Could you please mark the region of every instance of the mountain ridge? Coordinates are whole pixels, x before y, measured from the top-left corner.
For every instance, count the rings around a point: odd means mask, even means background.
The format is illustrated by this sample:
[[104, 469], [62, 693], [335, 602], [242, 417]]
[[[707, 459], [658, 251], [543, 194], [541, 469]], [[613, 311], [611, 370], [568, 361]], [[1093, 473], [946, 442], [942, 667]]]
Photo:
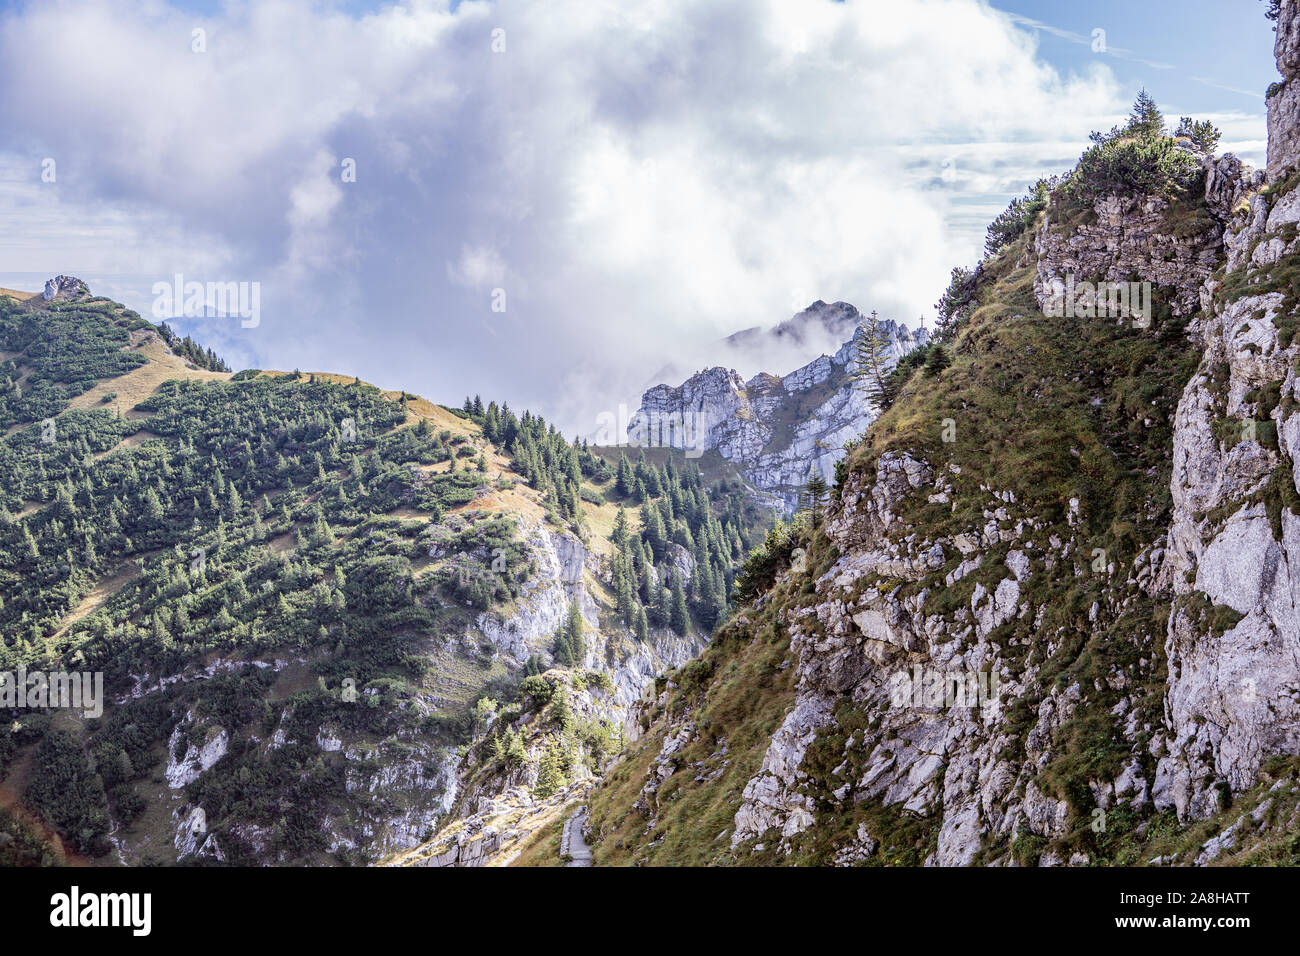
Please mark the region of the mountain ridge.
[[814, 360], [820, 354], [834, 354], [851, 336], [862, 319], [855, 307], [843, 300], [830, 303], [818, 299], [799, 312], [771, 326], [754, 325], [730, 334], [696, 350], [691, 357], [677, 358], [662, 367], [647, 380], [643, 390], [688, 379], [702, 370], [717, 368], [744, 370], [742, 377], [751, 377], [764, 372], [782, 377]]
[[[474, 399], [457, 410], [327, 373], [215, 372], [186, 360], [175, 337], [65, 276], [49, 300], [0, 299], [0, 412], [8, 429], [0, 450], [0, 669], [102, 671], [106, 695], [102, 719], [72, 722], [57, 708], [24, 709], [0, 727], [0, 786], [21, 799], [21, 812], [2, 810], [2, 827], [20, 834], [0, 858], [53, 863], [74, 856], [125, 863], [371, 863], [416, 846], [453, 819], [514, 786], [562, 789], [600, 769], [646, 680], [695, 653], [729, 590], [733, 565], [764, 518], [724, 479], [707, 485], [683, 460], [636, 463], [639, 499], [614, 491], [614, 463], [566, 441], [540, 418]], [[541, 686], [572, 688], [582, 712], [565, 721]], [[646, 535], [624, 513], [637, 505], [652, 524]], [[488, 729], [518, 742], [497, 756]], [[617, 592], [636, 564], [637, 588]]]

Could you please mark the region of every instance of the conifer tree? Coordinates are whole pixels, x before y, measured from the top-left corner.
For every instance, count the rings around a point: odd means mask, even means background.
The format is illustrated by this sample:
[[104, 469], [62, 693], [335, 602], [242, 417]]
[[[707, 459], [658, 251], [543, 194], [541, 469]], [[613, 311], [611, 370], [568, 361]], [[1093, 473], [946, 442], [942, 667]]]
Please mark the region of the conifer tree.
[[667, 538], [663, 518], [658, 508], [646, 504], [642, 509], [642, 521], [645, 537], [656, 559], [661, 558], [667, 545]]
[[1131, 109], [1129, 118], [1126, 128], [1126, 133], [1151, 138], [1163, 135], [1165, 128], [1164, 118], [1153, 99], [1143, 87], [1139, 92]]
[[626, 551], [628, 543], [629, 535], [625, 511], [621, 505], [617, 511], [613, 529], [609, 538], [620, 552]]
[[671, 573], [670, 580], [669, 626], [677, 633], [684, 636], [688, 631], [688, 613], [685, 597], [680, 578], [675, 568]]
[[625, 453], [620, 452], [619, 459], [617, 464], [615, 485], [614, 489], [616, 494], [621, 497], [627, 497], [634, 492], [634, 478], [631, 467]]
[[651, 577], [651, 564], [643, 559], [641, 566], [637, 587], [640, 603], [644, 606], [649, 606], [654, 602], [656, 595], [656, 589]]
[[1184, 116], [1180, 118], [1180, 122], [1174, 133], [1175, 137], [1188, 137], [1198, 148], [1207, 153], [1213, 153], [1217, 147], [1222, 133], [1210, 120], [1196, 121], [1191, 117]]
[[804, 487], [802, 496], [805, 509], [809, 512], [813, 529], [819, 526], [821, 509], [827, 494], [827, 484], [820, 471], [814, 466]]
[[614, 570], [614, 580], [618, 611], [625, 624], [630, 626], [635, 622], [636, 604], [632, 571], [624, 554], [615, 554], [613, 562]]
[[574, 718], [567, 685], [559, 684], [551, 701], [551, 715], [563, 734], [567, 734], [572, 730]]
[[513, 769], [521, 766], [527, 761], [527, 753], [521, 737], [511, 728], [508, 732], [506, 744], [506, 764]]
[[725, 621], [728, 610], [727, 592], [728, 588], [724, 578], [717, 584], [713, 596], [713, 619], [712, 626], [716, 628]]
[[876, 314], [873, 310], [869, 327], [860, 327], [855, 346], [855, 363], [853, 371], [856, 386], [863, 391], [874, 411], [879, 415], [888, 409], [896, 397], [896, 387], [891, 380], [888, 358], [891, 344], [889, 337], [880, 330]]
[[586, 647], [583, 632], [583, 623], [579, 606], [576, 601], [570, 603], [565, 622], [557, 633], [553, 646], [553, 655], [558, 663], [568, 667], [578, 667], [585, 657]]
[[537, 796], [544, 799], [551, 796], [566, 784], [562, 768], [562, 758], [559, 741], [553, 738], [545, 747], [539, 759], [537, 777], [533, 789]]
[[151, 521], [160, 521], [163, 516], [163, 507], [156, 492], [150, 487], [145, 493], [142, 504], [143, 506], [142, 510], [146, 517]]
[[926, 377], [935, 377], [951, 365], [951, 358], [945, 346], [941, 343], [935, 342], [929, 349], [924, 368]]

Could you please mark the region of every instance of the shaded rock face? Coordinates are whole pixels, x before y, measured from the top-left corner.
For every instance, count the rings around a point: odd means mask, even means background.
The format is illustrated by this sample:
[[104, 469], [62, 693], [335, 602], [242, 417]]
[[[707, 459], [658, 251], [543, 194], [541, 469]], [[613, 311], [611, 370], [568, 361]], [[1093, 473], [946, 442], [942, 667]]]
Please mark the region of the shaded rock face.
[[[1096, 223], [1080, 225], [1074, 233], [1067, 235], [1048, 217], [1034, 241], [1039, 266], [1033, 289], [1041, 307], [1050, 314], [1052, 289], [1077, 283], [1127, 282], [1135, 275], [1154, 286], [1152, 296], [1168, 296], [1173, 315], [1190, 315], [1199, 305], [1199, 288], [1217, 265], [1222, 242], [1221, 230], [1215, 226], [1186, 236], [1175, 235], [1166, 226], [1169, 203], [1157, 197], [1137, 198], [1115, 195], [1106, 197], [1095, 203]], [[1216, 196], [1234, 194], [1238, 180], [1230, 165], [1223, 170], [1215, 169]]]
[[1265, 182], [1264, 172], [1247, 166], [1233, 154], [1226, 154], [1220, 157], [1207, 157], [1202, 164], [1206, 172], [1205, 189], [1206, 204], [1219, 220], [1226, 221], [1232, 217], [1239, 203], [1250, 194], [1258, 190]]
[[[483, 612], [461, 642], [472, 647], [484, 640], [519, 665], [535, 654], [549, 661], [554, 637], [566, 618], [570, 603], [576, 601], [588, 626], [587, 651], [582, 667], [607, 673], [613, 685], [610, 712], [601, 716], [623, 723], [645, 687], [658, 674], [689, 661], [702, 647], [700, 639], [680, 637], [668, 629], [653, 628], [646, 643], [637, 640], [629, 628], [601, 626], [595, 601], [588, 587], [586, 576], [602, 572], [597, 562], [578, 538], [568, 532], [550, 529], [539, 521], [526, 521], [521, 528], [521, 537], [528, 546], [536, 572], [524, 586], [520, 598], [508, 609]], [[675, 545], [677, 570], [688, 581], [693, 571], [693, 560], [686, 550]]]
[[[627, 427], [630, 445], [682, 448], [692, 455], [715, 450], [724, 458], [735, 463], [754, 487], [775, 497], [789, 510], [797, 505], [798, 491], [815, 468], [829, 483], [847, 442], [857, 438], [875, 417], [863, 393], [853, 385], [852, 368], [864, 318], [851, 304], [814, 302], [800, 317], [814, 314], [821, 328], [852, 328], [851, 337], [832, 355], [825, 355], [782, 377], [761, 373], [745, 382], [737, 371], [716, 367], [699, 372], [679, 386], [658, 385], [644, 393], [641, 406]], [[913, 330], [887, 319], [878, 326], [891, 340], [889, 363], [929, 341], [925, 330]]]

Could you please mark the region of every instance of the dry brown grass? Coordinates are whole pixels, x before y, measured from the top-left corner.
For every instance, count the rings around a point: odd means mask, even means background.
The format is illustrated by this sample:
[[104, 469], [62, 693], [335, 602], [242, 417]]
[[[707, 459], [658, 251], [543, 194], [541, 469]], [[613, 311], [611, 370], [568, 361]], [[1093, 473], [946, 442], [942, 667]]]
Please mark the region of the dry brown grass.
[[[213, 372], [195, 368], [173, 353], [156, 333], [142, 330], [132, 332], [130, 349], [148, 359], [145, 364], [119, 377], [103, 380], [86, 392], [72, 399], [68, 405], [72, 408], [103, 408], [111, 410], [120, 409], [126, 418], [137, 418], [144, 414], [132, 411], [135, 405], [154, 394], [165, 381], [173, 379], [198, 379], [206, 381], [223, 381], [231, 379], [231, 373]], [[115, 393], [117, 397], [111, 402], [103, 405], [103, 396]]]
[[[617, 503], [607, 502], [599, 506], [583, 501], [582, 506], [591, 536], [589, 547], [595, 554], [608, 555], [613, 553], [614, 547], [609, 537], [613, 530], [619, 507]], [[640, 529], [639, 509], [635, 507], [629, 510], [625, 508], [625, 515], [629, 532], [634, 534]]]
[[296, 543], [294, 535], [290, 533], [286, 533], [270, 539], [267, 543], [267, 547], [275, 554], [285, 554], [295, 549]]
[[88, 595], [64, 619], [60, 627], [48, 640], [54, 642], [64, 635], [73, 625], [101, 608], [127, 584], [139, 575], [139, 569], [134, 562], [126, 562], [110, 574], [100, 579]]

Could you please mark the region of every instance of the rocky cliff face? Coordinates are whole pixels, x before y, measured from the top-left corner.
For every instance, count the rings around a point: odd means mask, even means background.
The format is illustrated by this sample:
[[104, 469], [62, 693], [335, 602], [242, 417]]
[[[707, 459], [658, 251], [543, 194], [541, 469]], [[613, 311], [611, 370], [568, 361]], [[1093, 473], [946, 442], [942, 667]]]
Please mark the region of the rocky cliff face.
[[[1230, 156], [1204, 158], [1204, 187], [1178, 198], [1108, 195], [1083, 210], [1052, 202], [1035, 227], [986, 264], [977, 308], [954, 342], [957, 357], [938, 385], [902, 399], [863, 440], [822, 528], [778, 569], [770, 589], [727, 624], [703, 657], [649, 693], [640, 713], [647, 732], [622, 772], [614, 772], [592, 797], [597, 862], [760, 862], [980, 864], [1183, 863], [1270, 859], [1269, 842], [1300, 822], [1300, 488], [1294, 463], [1300, 447], [1298, 252], [1297, 117], [1286, 99], [1297, 69], [1297, 3], [1284, 0], [1276, 49], [1286, 85], [1271, 95], [1268, 181]], [[1151, 283], [1155, 317], [1148, 326], [1129, 314], [1046, 315], [1054, 279]], [[730, 819], [713, 811], [694, 844], [679, 831], [722, 800]], [[737, 703], [727, 674], [749, 673], [751, 701]], [[952, 422], [953, 440], [935, 439], [940, 419]], [[736, 743], [754, 734], [764, 745], [744, 751]]]
[[[570, 603], [576, 601], [590, 630], [583, 667], [606, 674], [612, 685], [602, 717], [624, 724], [631, 709], [654, 676], [688, 661], [702, 647], [702, 637], [683, 638], [666, 629], [652, 628], [647, 642], [639, 642], [627, 627], [612, 626], [600, 617], [594, 591], [605, 572], [602, 564], [573, 533], [547, 527], [539, 521], [524, 520], [522, 534], [536, 571], [518, 600], [508, 607], [484, 612], [460, 642], [466, 648], [485, 641], [520, 665], [536, 654], [548, 660], [555, 633], [563, 623]], [[679, 572], [689, 579], [694, 562], [685, 550], [675, 546], [680, 558]]]
[[[718, 367], [702, 370], [677, 387], [659, 385], [647, 391], [628, 428], [629, 445], [682, 448], [695, 455], [714, 450], [740, 467], [747, 480], [791, 510], [797, 504], [798, 491], [814, 468], [830, 482], [836, 461], [843, 457], [845, 443], [859, 436], [874, 417], [863, 393], [853, 387], [851, 371], [863, 318], [853, 306], [842, 302], [831, 305], [818, 301], [786, 325], [793, 329], [811, 325], [821, 328], [849, 327], [856, 330], [833, 355], [825, 355], [782, 377], [760, 373], [745, 382], [737, 371]], [[890, 363], [928, 341], [925, 329], [913, 331], [888, 319], [878, 325], [891, 341]]]
[[[446, 748], [427, 744], [415, 728], [396, 738], [345, 744], [330, 725], [322, 725], [306, 742], [279, 729], [266, 744], [271, 748], [307, 742], [326, 752], [341, 751], [349, 766], [345, 785], [352, 805], [344, 812], [319, 821], [331, 854], [356, 851], [375, 861], [393, 857], [409, 865], [478, 866], [551, 820], [543, 810], [571, 803], [589, 788], [592, 777], [579, 761], [570, 772], [572, 785], [553, 797], [533, 796], [547, 728], [536, 707], [503, 717], [491, 712], [467, 748]], [[589, 627], [583, 670], [600, 678], [575, 686], [575, 678], [565, 670], [549, 671], [551, 681], [568, 689], [570, 707], [578, 719], [624, 731], [636, 703], [655, 675], [688, 662], [703, 646], [701, 636], [681, 637], [666, 629], [652, 629], [647, 642], [638, 641], [629, 629], [603, 621], [598, 613], [599, 563], [577, 536], [522, 514], [520, 533], [535, 571], [514, 603], [481, 613], [463, 635], [447, 643], [447, 653], [469, 655], [488, 647], [494, 657], [508, 657], [516, 668], [534, 656], [549, 662], [552, 642], [572, 602], [577, 602]], [[196, 727], [191, 719], [175, 728], [166, 776], [173, 791], [196, 780], [224, 756], [229, 740], [223, 727]], [[220, 837], [208, 833], [200, 809], [179, 803], [172, 816], [179, 856], [219, 861], [227, 857]], [[503, 734], [509, 728], [522, 735], [525, 759], [506, 774], [488, 766], [483, 754], [490, 736]], [[253, 852], [269, 852], [269, 835], [244, 826], [236, 835]], [[203, 746], [178, 744], [205, 731]], [[504, 814], [515, 822], [509, 828], [500, 821]], [[432, 695], [426, 702], [430, 710], [438, 703]]]
[[[1275, 49], [1284, 89], [1269, 99], [1269, 187], [1239, 202], [1225, 240], [1226, 263], [1200, 289], [1201, 318], [1192, 332], [1203, 349], [1202, 359], [1179, 404], [1173, 448], [1173, 517], [1161, 574], [1176, 595], [1168, 630], [1169, 681], [1165, 717], [1170, 731], [1154, 784], [1157, 806], [1174, 806], [1181, 817], [1206, 817], [1222, 809], [1227, 793], [1251, 787], [1268, 758], [1300, 749], [1300, 512], [1295, 462], [1300, 450], [1300, 416], [1296, 415], [1296, 277], [1300, 199], [1293, 176], [1300, 153], [1300, 119], [1294, 103], [1295, 78], [1300, 69], [1300, 24], [1293, 1], [1283, 3]], [[1232, 609], [1241, 620], [1221, 631], [1206, 627], [1193, 608], [1198, 595]]]
[[1272, 86], [1267, 100], [1268, 118], [1268, 153], [1267, 170], [1270, 181], [1277, 182], [1300, 165], [1300, 85], [1294, 81], [1300, 68], [1300, 22], [1296, 18], [1293, 0], [1283, 0], [1280, 10], [1274, 50], [1278, 68], [1284, 79]]

